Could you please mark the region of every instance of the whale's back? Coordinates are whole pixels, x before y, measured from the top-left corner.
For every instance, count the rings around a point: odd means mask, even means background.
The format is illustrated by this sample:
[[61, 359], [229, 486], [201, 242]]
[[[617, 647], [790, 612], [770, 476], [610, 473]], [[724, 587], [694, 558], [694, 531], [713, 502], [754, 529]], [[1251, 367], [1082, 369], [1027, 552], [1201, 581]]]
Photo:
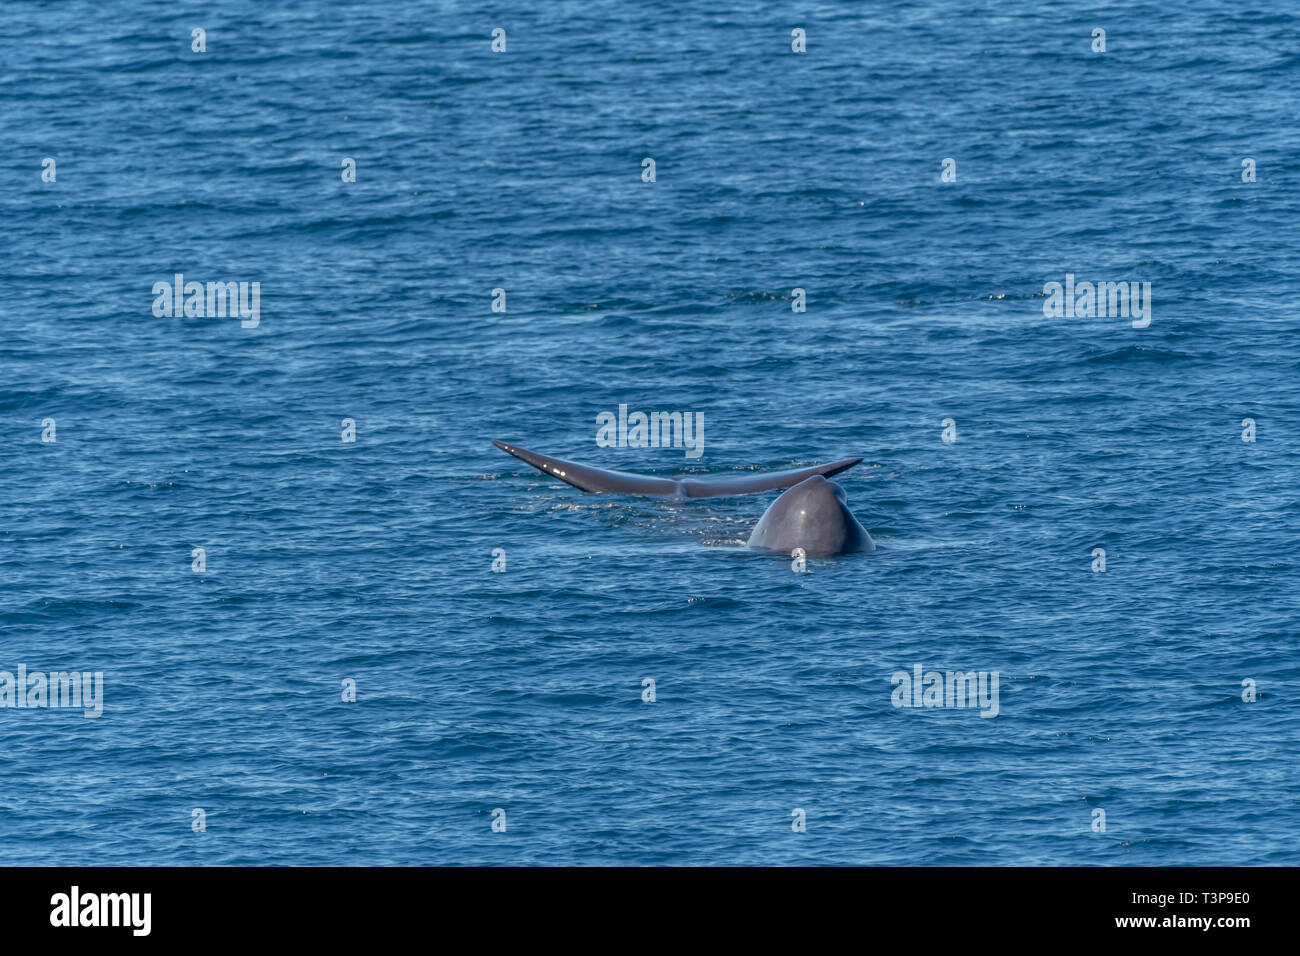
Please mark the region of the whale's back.
[[869, 534], [848, 509], [842, 487], [816, 474], [784, 491], [761, 517], [748, 541], [748, 547], [760, 550], [789, 553], [798, 548], [810, 555], [821, 555], [871, 551], [876, 548]]

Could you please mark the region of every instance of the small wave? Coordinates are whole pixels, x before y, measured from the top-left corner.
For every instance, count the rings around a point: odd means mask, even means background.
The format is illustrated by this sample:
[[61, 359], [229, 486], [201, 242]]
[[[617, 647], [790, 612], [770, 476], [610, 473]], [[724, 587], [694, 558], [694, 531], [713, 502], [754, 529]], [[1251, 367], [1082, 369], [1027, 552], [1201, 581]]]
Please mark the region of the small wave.
[[1145, 346], [1132, 345], [1108, 351], [1093, 351], [1082, 361], [1086, 364], [1116, 364], [1132, 362], [1145, 362], [1161, 364], [1192, 358], [1188, 353]]

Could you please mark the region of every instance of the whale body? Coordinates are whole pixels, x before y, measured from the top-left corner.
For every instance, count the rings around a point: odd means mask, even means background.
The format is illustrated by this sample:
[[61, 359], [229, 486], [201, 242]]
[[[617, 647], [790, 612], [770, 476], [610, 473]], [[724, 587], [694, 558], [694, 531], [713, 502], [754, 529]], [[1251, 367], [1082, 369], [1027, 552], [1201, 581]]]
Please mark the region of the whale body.
[[589, 493], [613, 493], [680, 498], [697, 498], [744, 494], [788, 488], [814, 475], [836, 475], [862, 462], [861, 458], [848, 459], [824, 465], [770, 472], [741, 472], [670, 477], [637, 474], [596, 468], [530, 451], [498, 440], [492, 440], [495, 446], [543, 472]]
[[876, 548], [868, 532], [847, 508], [845, 491], [841, 486], [815, 474], [784, 491], [761, 517], [747, 543], [751, 549], [788, 553], [800, 548], [809, 556], [872, 551]]
[[670, 497], [677, 500], [784, 490], [760, 518], [747, 543], [754, 550], [792, 553], [797, 547], [809, 555], [826, 555], [876, 550], [870, 535], [847, 508], [844, 488], [826, 479], [858, 464], [862, 458], [847, 459], [828, 464], [780, 471], [716, 473], [674, 477], [638, 474], [602, 469], [540, 454], [495, 439], [492, 444], [543, 472], [591, 494], [608, 493]]

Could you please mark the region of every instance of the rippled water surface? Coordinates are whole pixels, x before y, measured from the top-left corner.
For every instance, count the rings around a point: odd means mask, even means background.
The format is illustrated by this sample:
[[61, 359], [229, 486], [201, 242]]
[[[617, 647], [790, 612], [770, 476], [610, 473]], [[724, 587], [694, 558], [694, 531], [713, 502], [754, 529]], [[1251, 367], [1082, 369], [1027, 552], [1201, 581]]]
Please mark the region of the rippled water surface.
[[[611, 4], [9, 2], [0, 29], [0, 320], [0, 669], [103, 671], [104, 712], [0, 708], [0, 861], [81, 864], [1297, 864], [1299, 340], [1297, 217], [1300, 18], [1292, 6], [1206, 2], [1014, 9], [1005, 3]], [[667, 474], [867, 459], [839, 479], [878, 552], [810, 563], [806, 574], [739, 546], [776, 493], [688, 502], [582, 494], [495, 450], [492, 437], [603, 467]], [[703, 413], [706, 450], [597, 448], [595, 417], [618, 406]], [[999, 672], [999, 712], [892, 707], [891, 674], [923, 669]], [[1044, 284], [1078, 279], [1151, 282], [1153, 319], [1044, 317]], [[260, 282], [260, 320], [154, 316], [154, 283], [186, 279]], [[807, 53], [791, 53], [791, 29], [807, 30]]]

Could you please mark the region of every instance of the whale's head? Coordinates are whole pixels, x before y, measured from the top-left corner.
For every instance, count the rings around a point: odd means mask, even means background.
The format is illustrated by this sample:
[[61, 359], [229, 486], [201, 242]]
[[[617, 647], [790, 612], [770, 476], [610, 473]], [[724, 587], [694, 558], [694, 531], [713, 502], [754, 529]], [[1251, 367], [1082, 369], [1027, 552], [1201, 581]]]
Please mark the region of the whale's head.
[[767, 510], [759, 521], [748, 541], [748, 546], [760, 550], [788, 553], [799, 547], [808, 555], [823, 555], [874, 550], [875, 546], [869, 534], [847, 508], [845, 490], [839, 485], [816, 474], [785, 490]]

